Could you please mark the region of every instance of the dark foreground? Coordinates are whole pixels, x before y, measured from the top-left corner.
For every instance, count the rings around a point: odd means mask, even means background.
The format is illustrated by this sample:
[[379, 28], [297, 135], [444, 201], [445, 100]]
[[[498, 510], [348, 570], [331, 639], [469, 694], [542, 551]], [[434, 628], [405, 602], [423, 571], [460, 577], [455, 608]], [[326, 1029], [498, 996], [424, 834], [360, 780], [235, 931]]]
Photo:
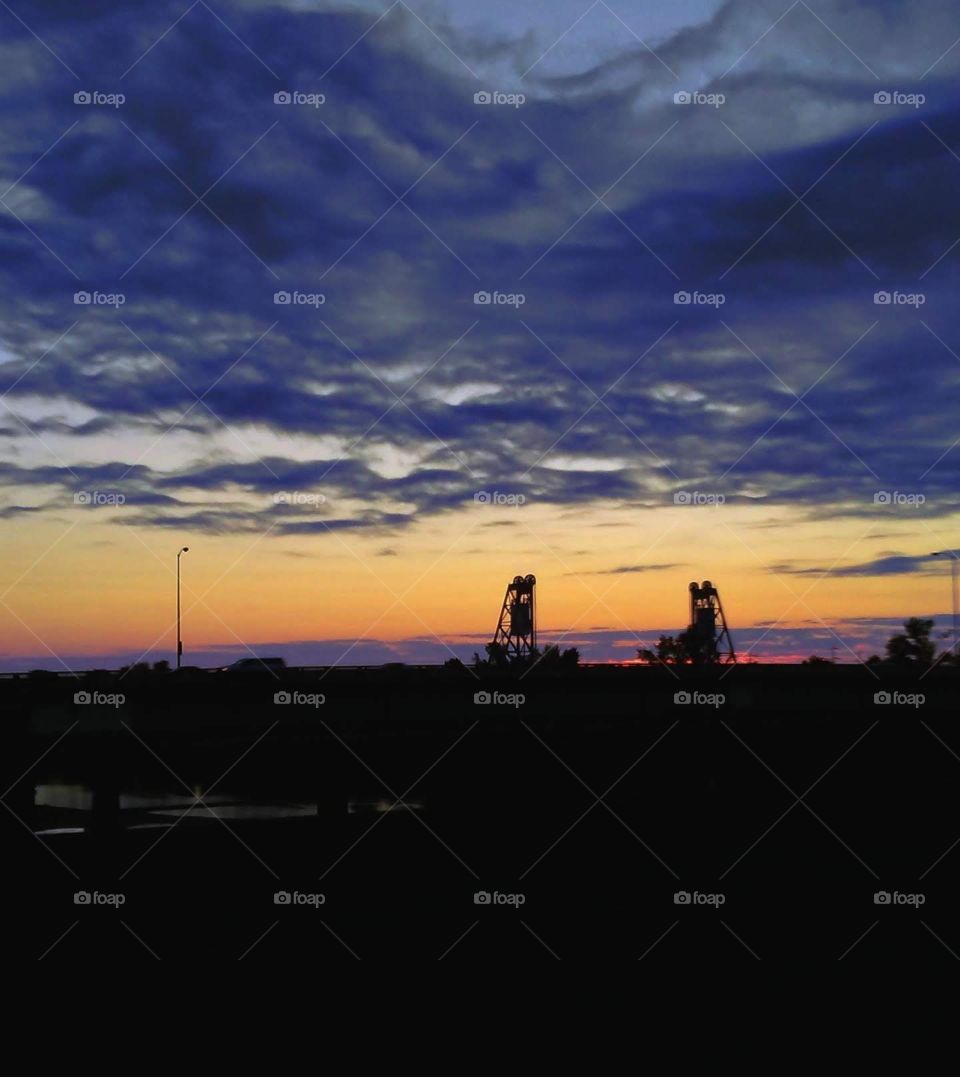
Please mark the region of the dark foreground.
[[[219, 959], [258, 961], [438, 959], [477, 962], [570, 959], [699, 965], [707, 961], [951, 965], [960, 958], [960, 735], [955, 671], [937, 670], [924, 678], [861, 668], [740, 667], [728, 673], [637, 669], [584, 669], [567, 676], [493, 677], [479, 682], [465, 670], [312, 671], [259, 678], [201, 674], [0, 681], [9, 955], [53, 962]], [[478, 691], [525, 698], [474, 703]]]

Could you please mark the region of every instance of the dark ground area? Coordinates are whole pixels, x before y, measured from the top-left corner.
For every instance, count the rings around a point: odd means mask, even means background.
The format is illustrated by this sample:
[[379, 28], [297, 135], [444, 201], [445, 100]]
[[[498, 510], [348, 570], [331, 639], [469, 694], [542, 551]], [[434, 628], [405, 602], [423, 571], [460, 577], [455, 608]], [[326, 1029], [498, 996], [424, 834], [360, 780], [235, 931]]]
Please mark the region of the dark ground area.
[[[862, 668], [746, 667], [715, 671], [586, 668], [569, 675], [475, 678], [465, 670], [289, 671], [280, 678], [197, 673], [4, 680], [0, 682], [7, 875], [6, 947], [10, 956], [66, 963], [92, 960], [404, 960], [493, 962], [579, 958], [650, 963], [781, 962], [952, 965], [960, 954], [960, 740], [957, 672], [939, 669], [924, 677]], [[525, 696], [523, 702], [474, 703], [480, 691]], [[125, 697], [74, 703], [77, 691]], [[676, 692], [701, 693], [692, 703], [674, 702]], [[477, 905], [475, 893], [500, 895]], [[876, 703], [878, 691], [897, 701]]]

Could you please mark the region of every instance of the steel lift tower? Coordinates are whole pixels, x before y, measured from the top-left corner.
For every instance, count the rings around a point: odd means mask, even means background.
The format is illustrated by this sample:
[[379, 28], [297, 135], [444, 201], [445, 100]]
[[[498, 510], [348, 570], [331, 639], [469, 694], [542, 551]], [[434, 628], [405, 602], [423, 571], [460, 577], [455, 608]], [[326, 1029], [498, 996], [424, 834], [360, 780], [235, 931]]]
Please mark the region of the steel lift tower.
[[507, 586], [496, 632], [493, 643], [502, 647], [506, 656], [511, 659], [524, 659], [530, 657], [536, 646], [535, 591], [536, 579], [534, 575], [530, 574], [524, 577], [518, 575]]
[[695, 661], [710, 663], [736, 663], [736, 655], [718, 591], [708, 579], [699, 584], [695, 581], [689, 583], [690, 601], [690, 624], [688, 630], [690, 649]]

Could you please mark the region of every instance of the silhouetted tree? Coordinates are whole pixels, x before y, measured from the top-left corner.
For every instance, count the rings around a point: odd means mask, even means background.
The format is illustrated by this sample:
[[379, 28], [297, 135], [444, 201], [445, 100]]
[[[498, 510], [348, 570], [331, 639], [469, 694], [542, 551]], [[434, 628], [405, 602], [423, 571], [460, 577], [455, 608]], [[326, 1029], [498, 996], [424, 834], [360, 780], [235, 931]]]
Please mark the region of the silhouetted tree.
[[927, 668], [932, 664], [935, 653], [935, 644], [930, 638], [934, 624], [934, 620], [913, 617], [904, 622], [904, 632], [892, 636], [886, 645], [887, 657], [888, 661], [900, 665], [907, 665], [917, 668]]
[[649, 663], [658, 662], [669, 664], [681, 664], [691, 660], [686, 648], [685, 641], [686, 631], [677, 637], [662, 635], [658, 639], [655, 652], [648, 649], [638, 649], [638, 657], [641, 661]]
[[808, 666], [819, 666], [832, 665], [836, 664], [832, 660], [816, 655], [812, 655], [801, 662], [801, 665]]

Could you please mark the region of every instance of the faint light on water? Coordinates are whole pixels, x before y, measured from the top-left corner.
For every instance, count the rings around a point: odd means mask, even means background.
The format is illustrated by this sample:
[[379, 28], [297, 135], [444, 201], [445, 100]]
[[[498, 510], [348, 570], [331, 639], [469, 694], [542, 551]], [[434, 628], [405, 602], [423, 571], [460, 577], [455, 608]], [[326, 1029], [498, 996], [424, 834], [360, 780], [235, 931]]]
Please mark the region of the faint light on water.
[[396, 802], [385, 799], [377, 800], [350, 800], [347, 804], [347, 814], [354, 814], [372, 812], [378, 814], [397, 812], [423, 812], [424, 804], [420, 802]]

